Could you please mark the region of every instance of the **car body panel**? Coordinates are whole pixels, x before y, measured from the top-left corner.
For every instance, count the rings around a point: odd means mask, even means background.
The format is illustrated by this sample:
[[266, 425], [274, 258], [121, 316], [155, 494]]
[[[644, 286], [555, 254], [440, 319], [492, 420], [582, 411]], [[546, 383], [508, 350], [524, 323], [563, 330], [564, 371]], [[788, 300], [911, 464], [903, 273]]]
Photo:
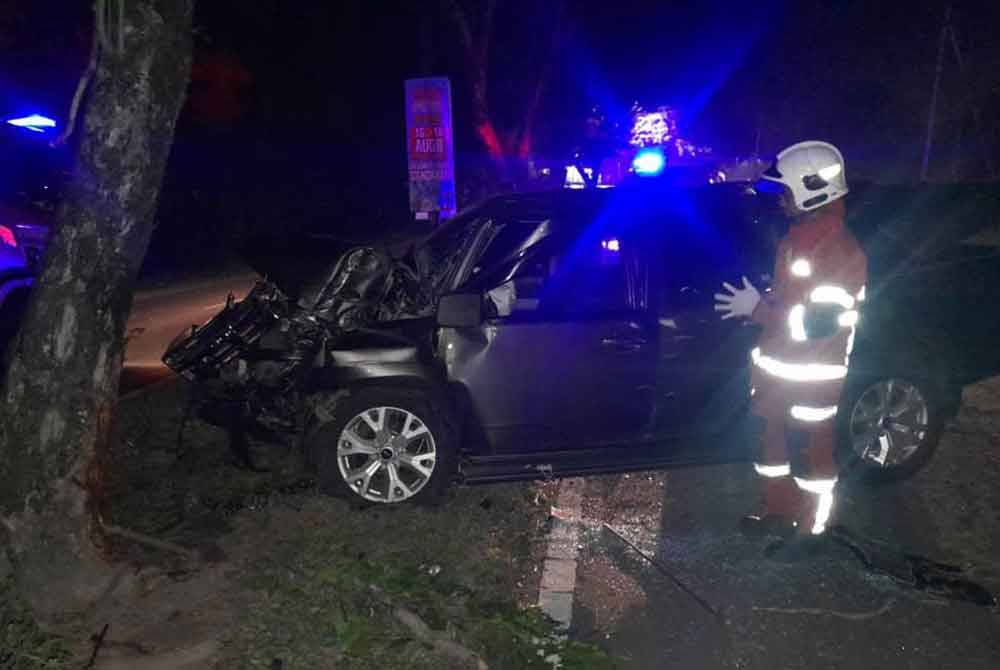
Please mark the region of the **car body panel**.
[[652, 389], [656, 348], [646, 326], [639, 319], [613, 318], [574, 322], [543, 321], [489, 322], [476, 329], [441, 329], [439, 345], [450, 381], [462, 385], [472, 400], [473, 408], [494, 452], [507, 453], [526, 449], [543, 450], [586, 446], [615, 439], [629, 441], [648, 431], [653, 414]]

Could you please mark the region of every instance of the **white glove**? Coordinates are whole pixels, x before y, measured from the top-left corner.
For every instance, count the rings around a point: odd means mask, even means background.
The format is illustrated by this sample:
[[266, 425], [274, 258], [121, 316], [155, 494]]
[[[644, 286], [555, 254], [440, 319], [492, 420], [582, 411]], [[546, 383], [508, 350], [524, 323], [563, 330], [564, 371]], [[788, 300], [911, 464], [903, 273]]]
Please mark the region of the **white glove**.
[[715, 311], [722, 313], [721, 317], [723, 320], [735, 317], [747, 317], [751, 316], [761, 299], [759, 291], [743, 276], [743, 288], [739, 289], [724, 281], [723, 286], [730, 294], [720, 293], [714, 295], [717, 302], [714, 307]]

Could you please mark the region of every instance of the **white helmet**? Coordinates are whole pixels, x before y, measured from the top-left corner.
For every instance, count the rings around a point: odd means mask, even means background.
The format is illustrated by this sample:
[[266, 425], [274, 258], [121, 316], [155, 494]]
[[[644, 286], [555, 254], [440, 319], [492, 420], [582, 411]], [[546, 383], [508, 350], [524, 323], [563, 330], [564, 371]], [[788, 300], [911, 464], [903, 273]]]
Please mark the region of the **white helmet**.
[[848, 194], [842, 153], [830, 143], [818, 141], [806, 141], [790, 146], [779, 153], [775, 162], [761, 177], [781, 184], [790, 189], [796, 208], [802, 211], [808, 211], [829, 203]]

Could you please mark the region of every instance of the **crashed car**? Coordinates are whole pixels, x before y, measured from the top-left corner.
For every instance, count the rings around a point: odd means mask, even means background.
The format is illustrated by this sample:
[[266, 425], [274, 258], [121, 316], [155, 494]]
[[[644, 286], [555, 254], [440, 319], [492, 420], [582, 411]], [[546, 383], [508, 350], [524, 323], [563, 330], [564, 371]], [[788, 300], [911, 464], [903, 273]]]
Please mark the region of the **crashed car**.
[[[352, 249], [321, 271], [294, 274], [288, 265], [307, 267], [306, 259], [257, 267], [267, 277], [243, 301], [233, 301], [209, 323], [179, 336], [163, 357], [169, 367], [197, 384], [204, 413], [238, 433], [248, 424], [299, 434], [307, 462], [316, 469], [322, 489], [381, 504], [433, 500], [455, 481], [484, 482], [751, 460], [755, 441], [748, 432], [749, 356], [758, 332], [753, 324], [719, 320], [712, 299], [720, 284], [745, 276], [766, 287], [781, 223], [775, 201], [743, 183], [682, 189], [651, 183], [606, 190], [559, 191], [494, 198], [462, 214], [401, 255], [373, 247]], [[849, 388], [845, 417], [874, 401], [924, 403], [894, 417], [899, 424], [908, 421], [920, 460], [954, 406], [961, 386], [932, 370], [898, 369], [896, 356], [884, 375], [878, 366], [881, 343], [860, 334], [856, 353], [864, 369]], [[860, 439], [878, 440], [869, 434], [845, 438], [844, 453], [865, 456]], [[901, 461], [883, 459], [880, 468], [905, 467], [913, 453]], [[895, 396], [905, 380], [917, 392]], [[879, 395], [879, 384], [890, 383], [888, 400]]]

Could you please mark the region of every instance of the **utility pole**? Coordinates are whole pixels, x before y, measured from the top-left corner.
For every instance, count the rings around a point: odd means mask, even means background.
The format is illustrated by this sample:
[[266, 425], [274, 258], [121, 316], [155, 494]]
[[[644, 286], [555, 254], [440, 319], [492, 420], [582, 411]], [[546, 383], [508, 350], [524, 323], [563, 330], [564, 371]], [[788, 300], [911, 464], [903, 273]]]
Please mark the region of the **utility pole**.
[[[965, 73], [964, 59], [958, 44], [954, 27], [949, 24], [947, 28], [954, 57], [961, 75]], [[976, 133], [981, 141], [985, 135], [980, 108], [977, 104], [971, 103], [971, 111]], [[987, 170], [991, 179], [996, 179], [996, 174], [995, 166], [991, 151], [992, 143], [989, 143], [984, 158], [985, 158]]]
[[943, 68], [945, 50], [950, 29], [952, 8], [950, 4], [946, 6], [944, 22], [940, 34], [934, 79], [933, 81], [931, 98], [920, 176], [921, 181], [927, 181], [930, 154], [933, 144], [933, 139], [938, 97]]

